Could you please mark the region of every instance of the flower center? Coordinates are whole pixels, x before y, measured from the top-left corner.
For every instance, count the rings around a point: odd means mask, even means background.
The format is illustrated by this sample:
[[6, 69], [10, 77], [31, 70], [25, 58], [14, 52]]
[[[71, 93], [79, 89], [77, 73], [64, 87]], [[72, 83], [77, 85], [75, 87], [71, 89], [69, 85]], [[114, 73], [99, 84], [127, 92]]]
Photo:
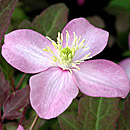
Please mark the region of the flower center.
[[[58, 33], [57, 42], [57, 43], [53, 40], [51, 38], [47, 37], [46, 38], [51, 41], [56, 50], [58, 51], [59, 55], [60, 56], [56, 56], [52, 50], [47, 46], [43, 50], [52, 54], [52, 57], [49, 57], [52, 59], [53, 63], [52, 63], [54, 66], [57, 65], [63, 69], [64, 70], [69, 70], [72, 74], [72, 70], [80, 70], [80, 69], [77, 65], [77, 64], [81, 64], [80, 63], [85, 61], [83, 60], [90, 58], [91, 53], [89, 53], [79, 60], [73, 61], [74, 55], [75, 57], [75, 52], [76, 54], [76, 55], [81, 54], [85, 51], [86, 51], [90, 48], [86, 46], [88, 45], [84, 45], [85, 41], [85, 39], [81, 40], [81, 36], [79, 37], [76, 36], [75, 32], [73, 32], [74, 36], [74, 38], [71, 48], [68, 46], [69, 39], [70, 35], [69, 37], [69, 33], [66, 29], [66, 46], [64, 49], [62, 45], [63, 40], [63, 36], [62, 33]], [[76, 53], [77, 52], [78, 50], [78, 53]]]
[[71, 49], [68, 47], [64, 48], [60, 51], [60, 56], [61, 60], [67, 62], [71, 62], [71, 61], [73, 57]]

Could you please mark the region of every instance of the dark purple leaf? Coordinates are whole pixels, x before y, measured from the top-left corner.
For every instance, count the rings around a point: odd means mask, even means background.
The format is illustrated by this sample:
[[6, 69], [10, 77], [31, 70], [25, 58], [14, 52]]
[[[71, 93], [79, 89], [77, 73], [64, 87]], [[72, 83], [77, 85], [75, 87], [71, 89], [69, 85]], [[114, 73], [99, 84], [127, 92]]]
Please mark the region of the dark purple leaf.
[[10, 25], [11, 17], [17, 2], [17, 0], [1, 0], [0, 3], [0, 43], [2, 39], [7, 30], [9, 25]]
[[[0, 70], [0, 105], [1, 107], [8, 96], [9, 94], [9, 82], [5, 80], [4, 74], [3, 73], [1, 69]], [[1, 109], [1, 108], [0, 107], [0, 109]]]
[[116, 122], [119, 115], [118, 105], [119, 99], [117, 98], [105, 98], [101, 97], [97, 98], [93, 97], [83, 97], [85, 98], [81, 98], [79, 102], [79, 108], [78, 117], [73, 116], [68, 114], [63, 114], [60, 116], [59, 117], [60, 124], [62, 129], [65, 130], [114, 130], [116, 126]]
[[4, 102], [3, 111], [4, 113], [3, 118], [12, 119], [19, 118], [17, 117], [21, 116], [18, 112], [21, 108], [25, 107], [29, 102], [29, 86], [26, 87], [22, 89], [17, 91], [9, 96], [5, 103]]
[[124, 111], [121, 112], [118, 122], [119, 126], [118, 124], [118, 129], [116, 130], [130, 130], [130, 95], [127, 100], [125, 102], [125, 107]]
[[15, 111], [17, 112], [14, 112], [7, 114], [6, 119], [13, 120], [19, 118], [23, 117], [22, 116], [22, 113]]

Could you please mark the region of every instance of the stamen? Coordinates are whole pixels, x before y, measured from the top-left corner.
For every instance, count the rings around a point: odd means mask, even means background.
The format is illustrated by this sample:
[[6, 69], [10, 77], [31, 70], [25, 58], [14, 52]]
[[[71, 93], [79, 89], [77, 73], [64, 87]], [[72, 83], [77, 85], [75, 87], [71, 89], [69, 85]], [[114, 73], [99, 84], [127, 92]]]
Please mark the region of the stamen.
[[80, 44], [79, 47], [79, 49], [82, 47], [85, 41], [85, 39], [83, 39]]
[[[49, 46], [45, 46], [47, 47], [43, 49], [43, 50], [52, 54], [53, 55], [49, 58], [53, 61], [52, 64], [53, 65], [57, 65], [58, 62], [58, 66], [59, 66], [64, 70], [69, 70], [72, 75], [73, 70], [74, 71], [80, 70], [79, 66], [76, 66], [82, 62], [84, 62], [84, 60], [90, 58], [91, 53], [89, 53], [83, 57], [83, 58], [79, 60], [73, 61], [73, 57], [75, 56], [75, 57], [79, 55], [81, 55], [81, 53], [83, 53], [89, 49], [90, 48], [86, 45], [84, 45], [85, 41], [85, 39], [81, 39], [83, 38], [81, 36], [77, 37], [74, 31], [73, 33], [74, 37], [73, 42], [71, 47], [68, 46], [68, 44], [70, 37], [69, 33], [66, 29], [66, 46], [64, 49], [62, 46], [63, 38], [63, 34], [59, 32], [58, 31], [57, 43], [53, 40], [47, 36], [46, 38], [50, 41], [52, 42], [52, 44], [59, 53], [59, 55], [57, 58], [54, 53]], [[75, 52], [78, 50], [80, 50], [77, 53]], [[76, 53], [76, 56], [75, 54]], [[55, 63], [57, 64], [54, 64]]]
[[69, 37], [69, 33], [66, 29], [66, 47], [68, 47], [68, 43], [69, 39], [70, 35]]
[[83, 60], [88, 59], [91, 54], [90, 52], [89, 54], [88, 54], [83, 58], [81, 59]]
[[84, 49], [84, 51], [88, 51], [86, 50], [90, 49], [90, 47], [86, 47], [88, 48]]
[[61, 44], [62, 46], [63, 38], [63, 34], [61, 32]]
[[46, 46], [46, 48], [43, 48], [44, 51], [49, 52], [53, 54], [54, 54], [52, 50], [51, 51], [50, 47]]
[[75, 32], [73, 32], [74, 36], [74, 40], [73, 41], [72, 46], [75, 46], [77, 40], [77, 36], [76, 36]]
[[81, 37], [80, 35], [76, 43], [77, 44], [78, 44], [81, 38]]
[[80, 69], [76, 64], [72, 63], [72, 67], [77, 68], [79, 71]]
[[60, 44], [60, 32], [58, 32], [57, 43]]
[[50, 38], [51, 37], [46, 36], [47, 39], [52, 42], [56, 42]]
[[57, 48], [57, 44], [54, 42], [52, 42], [52, 43], [55, 48], [56, 50]]
[[72, 69], [70, 70], [77, 71], [77, 69], [76, 69]]

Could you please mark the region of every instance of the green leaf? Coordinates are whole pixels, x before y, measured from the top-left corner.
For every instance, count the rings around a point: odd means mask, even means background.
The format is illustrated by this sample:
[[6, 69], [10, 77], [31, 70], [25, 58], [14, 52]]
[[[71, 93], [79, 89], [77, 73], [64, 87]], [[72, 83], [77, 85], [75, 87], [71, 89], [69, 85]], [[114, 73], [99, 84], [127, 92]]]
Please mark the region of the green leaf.
[[17, 124], [16, 122], [8, 122], [3, 126], [5, 127], [4, 130], [16, 130], [18, 125]]
[[[21, 88], [19, 89], [23, 88], [28, 85], [28, 82], [31, 75], [30, 74], [26, 74], [26, 75], [23, 80], [19, 88]], [[14, 77], [15, 81], [15, 86], [17, 86], [20, 80], [24, 74], [25, 73], [19, 72], [17, 75], [16, 73]]]
[[123, 56], [128, 57], [130, 57], [130, 50], [126, 51], [123, 53]]
[[[2, 56], [0, 52], [0, 66], [2, 70], [4, 72], [5, 78], [7, 80], [11, 83], [11, 79], [12, 79], [14, 73], [14, 68], [7, 63], [6, 60]], [[0, 51], [1, 52], [1, 51]]]
[[130, 10], [130, 6], [128, 5], [130, 5], [130, 1], [128, 0], [111, 0], [109, 4], [109, 6], [114, 6], [124, 8], [127, 10]]
[[75, 98], [69, 107], [64, 113], [65, 114], [73, 115], [74, 116], [78, 116], [78, 102], [80, 102], [76, 99]]
[[28, 23], [30, 22], [26, 20], [26, 23], [24, 20], [19, 27], [20, 28], [24, 28], [28, 26], [29, 30], [31, 28], [36, 31], [44, 35], [44, 36], [48, 36], [52, 38], [52, 39], [56, 39], [57, 35], [57, 33], [62, 31], [63, 28], [66, 24], [67, 23], [68, 9], [65, 5], [66, 4], [61, 3], [59, 4], [53, 5], [43, 11], [40, 15], [36, 16], [36, 17], [33, 21], [32, 23]]
[[124, 50], [128, 50], [128, 40], [129, 30], [128, 30], [124, 32], [121, 32], [117, 33], [117, 43], [120, 48]]
[[11, 17], [17, 2], [17, 0], [1, 0], [0, 3], [0, 43], [4, 35], [7, 30], [11, 20]]
[[[49, 120], [43, 120], [46, 122], [37, 130], [61, 130], [60, 126], [59, 125], [58, 119], [56, 118]], [[51, 125], [50, 126], [50, 124], [51, 124]]]
[[[34, 120], [36, 115], [27, 120], [23, 120], [22, 123], [23, 128], [24, 126], [24, 129], [29, 130], [29, 129], [32, 124]], [[38, 129], [42, 126], [41, 125], [45, 124], [46, 120], [39, 118], [38, 119], [33, 129], [34, 130], [40, 130]]]
[[32, 29], [32, 23], [28, 20], [24, 20], [19, 26], [19, 28], [28, 29]]
[[130, 6], [130, 1], [128, 0], [111, 0], [108, 5], [109, 6], [105, 7], [105, 10], [110, 14], [114, 15], [123, 13], [130, 12], [130, 8], [129, 4]]
[[[12, 79], [14, 73], [14, 68], [8, 64], [2, 56], [0, 52], [0, 66], [3, 72], [4, 72], [5, 78], [7, 80], [11, 82], [11, 79]], [[0, 51], [1, 52], [1, 51]]]
[[117, 130], [130, 130], [130, 95], [127, 100], [125, 102], [125, 107], [124, 111], [121, 112], [118, 122], [118, 126]]
[[[21, 2], [22, 4], [23, 9], [24, 7], [25, 12], [26, 12], [30, 13], [38, 10], [38, 11], [47, 7], [48, 7], [48, 6], [50, 2], [46, 0], [30, 0], [32, 1], [28, 0], [22, 0]], [[49, 2], [49, 3], [48, 4], [48, 2]]]
[[120, 32], [124, 32], [128, 30], [128, 28], [130, 32], [130, 20], [129, 22], [130, 14], [128, 13], [123, 13], [116, 16], [115, 26], [118, 33]]
[[117, 119], [119, 115], [118, 105], [119, 99], [117, 98], [107, 98], [99, 97], [97, 98], [93, 97], [89, 97], [85, 96], [85, 97], [80, 99], [79, 104], [79, 112], [78, 117], [72, 116], [73, 115], [63, 114], [60, 116], [59, 117], [60, 124], [62, 129], [65, 130], [114, 130], [115, 128]]

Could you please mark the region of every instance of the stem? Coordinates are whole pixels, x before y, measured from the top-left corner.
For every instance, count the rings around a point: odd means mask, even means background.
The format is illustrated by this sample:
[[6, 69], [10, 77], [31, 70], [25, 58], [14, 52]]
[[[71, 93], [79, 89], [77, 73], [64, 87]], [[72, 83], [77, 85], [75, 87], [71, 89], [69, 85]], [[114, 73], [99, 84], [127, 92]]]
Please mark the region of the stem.
[[20, 86], [26, 75], [26, 73], [24, 73], [19, 82], [16, 88], [16, 90], [18, 90]]
[[10, 78], [12, 89], [12, 91], [15, 92], [15, 87], [14, 80], [11, 76]]
[[23, 120], [27, 120], [25, 118], [26, 109], [28, 108], [25, 107], [22, 113], [22, 116], [19, 122], [19, 124], [22, 124]]
[[29, 130], [33, 130], [34, 127], [39, 117], [38, 116], [37, 114]]

